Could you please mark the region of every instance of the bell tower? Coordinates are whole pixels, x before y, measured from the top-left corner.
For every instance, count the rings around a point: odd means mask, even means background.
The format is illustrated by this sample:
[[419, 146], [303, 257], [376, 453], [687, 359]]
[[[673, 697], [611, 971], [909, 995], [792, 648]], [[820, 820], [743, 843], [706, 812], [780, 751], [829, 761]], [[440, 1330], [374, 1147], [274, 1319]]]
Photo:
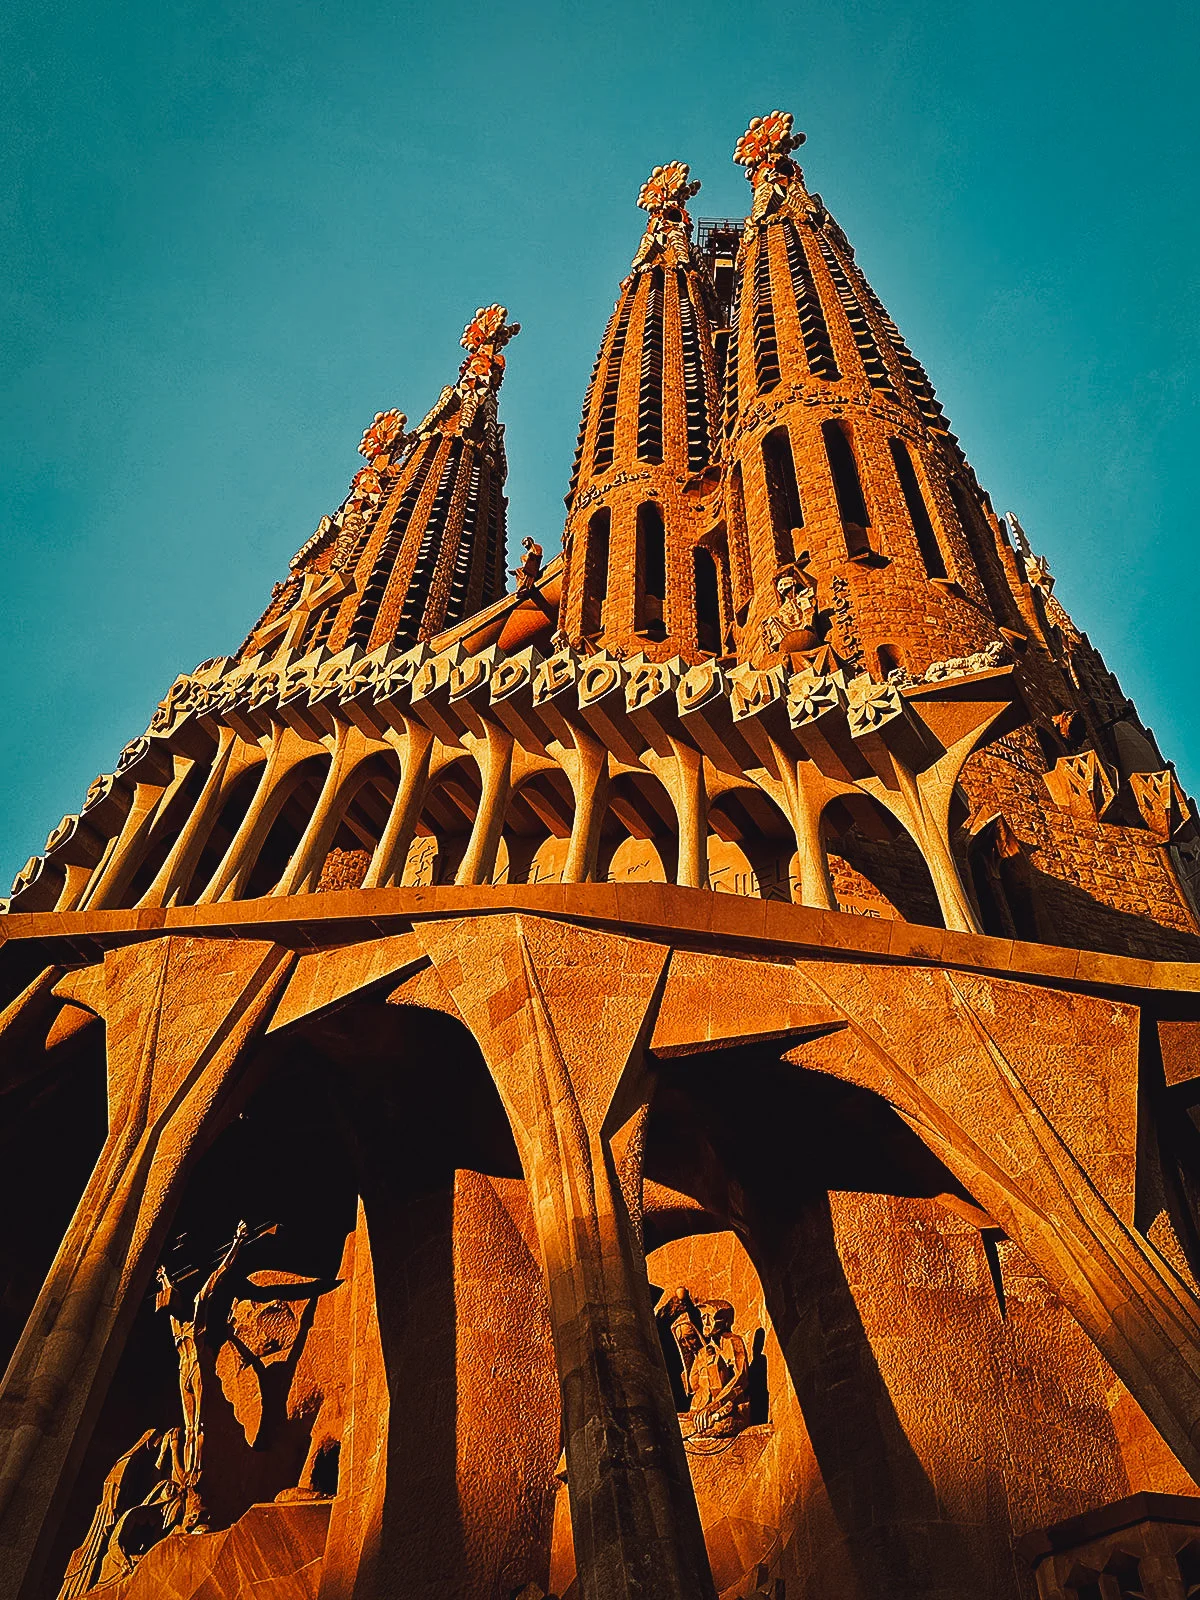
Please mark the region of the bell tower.
[[603, 338], [585, 399], [567, 508], [564, 542], [566, 562], [560, 627], [570, 640], [661, 661], [677, 655], [689, 663], [723, 653], [731, 615], [724, 535], [719, 525], [718, 392], [712, 334], [716, 298], [705, 262], [695, 247], [687, 203], [700, 188], [685, 163], [674, 161], [654, 169], [637, 197], [649, 219]]
[[398, 409], [376, 414], [358, 446], [367, 463], [355, 474], [348, 497], [333, 516], [326, 517], [293, 559], [289, 574], [241, 648], [242, 659], [285, 648], [304, 654], [323, 645], [334, 653], [354, 644], [366, 652], [385, 641], [412, 646], [492, 603], [506, 588], [506, 460], [496, 401], [505, 370], [504, 348], [520, 330], [500, 304], [478, 309], [460, 339], [466, 352], [456, 384], [445, 386], [433, 408], [410, 434]]
[[[994, 618], [977, 546], [996, 537], [985, 510], [964, 482], [968, 472], [931, 385], [855, 262], [853, 249], [817, 194], [811, 194], [793, 154], [805, 140], [788, 113], [777, 111], [753, 120], [733, 152], [751, 187], [752, 199], [738, 254], [724, 390], [725, 501], [733, 568], [750, 572], [751, 590], [737, 633], [737, 655], [753, 662], [771, 652], [762, 624], [778, 607], [775, 574], [799, 560], [806, 565], [835, 650], [850, 666], [882, 677], [897, 667], [920, 674], [935, 660], [980, 650], [1015, 620], [1010, 600]], [[994, 548], [986, 565], [998, 566]]]

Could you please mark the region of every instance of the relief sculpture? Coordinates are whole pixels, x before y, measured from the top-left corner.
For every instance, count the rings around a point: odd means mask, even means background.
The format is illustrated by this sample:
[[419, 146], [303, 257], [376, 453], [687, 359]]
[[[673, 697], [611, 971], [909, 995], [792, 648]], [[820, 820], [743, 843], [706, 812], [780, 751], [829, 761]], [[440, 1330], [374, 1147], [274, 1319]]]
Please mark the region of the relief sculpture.
[[686, 1447], [693, 1453], [707, 1453], [707, 1443], [730, 1440], [751, 1424], [750, 1365], [744, 1340], [733, 1331], [734, 1309], [728, 1301], [716, 1299], [695, 1301], [686, 1287], [679, 1287], [657, 1315], [667, 1322], [682, 1365], [682, 1382], [689, 1409], [679, 1414]]
[[[319, 1302], [341, 1285], [274, 1270], [237, 1271], [244, 1250], [278, 1231], [273, 1224], [251, 1230], [243, 1220], [198, 1290], [190, 1289], [197, 1272], [158, 1270], [155, 1309], [168, 1315], [177, 1360], [180, 1423], [164, 1429], [148, 1428], [108, 1471], [87, 1532], [68, 1564], [57, 1600], [72, 1600], [130, 1575], [141, 1558], [168, 1535], [202, 1535], [237, 1519], [244, 1502], [326, 1500], [336, 1489], [342, 1406], [329, 1335], [336, 1310], [319, 1317]], [[231, 1410], [237, 1431], [224, 1426], [212, 1461], [205, 1452], [205, 1425], [214, 1405]], [[245, 1441], [231, 1453], [230, 1436]]]

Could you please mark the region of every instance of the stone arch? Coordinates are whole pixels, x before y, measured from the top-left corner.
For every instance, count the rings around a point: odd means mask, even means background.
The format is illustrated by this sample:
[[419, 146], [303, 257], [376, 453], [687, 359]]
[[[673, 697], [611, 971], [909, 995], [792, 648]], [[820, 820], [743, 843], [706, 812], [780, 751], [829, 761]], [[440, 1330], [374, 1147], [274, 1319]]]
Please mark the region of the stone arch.
[[731, 892], [764, 899], [793, 900], [794, 881], [791, 863], [795, 852], [795, 833], [786, 815], [762, 789], [753, 785], [732, 785], [709, 801], [707, 855], [710, 888], [718, 892]]
[[46, 986], [52, 973], [42, 977], [43, 992], [33, 996], [26, 1013], [6, 1031], [0, 1067], [0, 1207], [13, 1222], [0, 1265], [0, 1371], [5, 1367], [23, 1330], [106, 1138], [108, 1114], [104, 1021], [82, 1005], [56, 999]]
[[605, 815], [602, 823], [596, 876], [601, 881], [675, 882], [678, 862], [678, 824], [675, 808], [665, 784], [647, 771], [626, 771], [609, 780]]
[[[550, 1538], [552, 1470], [559, 1450], [559, 1402], [540, 1267], [531, 1251], [523, 1173], [504, 1108], [473, 1038], [457, 1017], [380, 999], [355, 1001], [323, 1021], [299, 1025], [250, 1061], [241, 1092], [204, 1133], [171, 1216], [162, 1219], [163, 1259], [187, 1287], [186, 1266], [205, 1271], [243, 1218], [251, 1224], [251, 1242], [213, 1297], [208, 1319], [213, 1349], [202, 1365], [203, 1486], [209, 1528], [234, 1530], [253, 1506], [255, 1538], [279, 1522], [279, 1543], [269, 1569], [256, 1572], [252, 1537], [242, 1580], [281, 1576], [278, 1551], [298, 1546], [288, 1501], [345, 1493], [338, 1555], [370, 1592], [401, 1563], [438, 1589], [465, 1592], [494, 1566], [499, 1528], [502, 1590], [523, 1589], [543, 1565]], [[118, 1353], [50, 1565], [55, 1585], [84, 1536], [112, 1464], [146, 1431], [179, 1424], [178, 1364], [166, 1318], [143, 1296]], [[292, 1343], [265, 1365], [245, 1355], [264, 1301]], [[365, 1435], [386, 1441], [383, 1452], [341, 1453], [340, 1436], [351, 1412]], [[182, 1541], [165, 1540], [154, 1556], [165, 1579]]]
[[253, 899], [268, 895], [283, 875], [317, 805], [332, 756], [324, 750], [303, 759], [290, 768], [277, 780], [274, 791], [267, 801], [268, 813], [274, 813], [261, 844], [248, 860], [237, 864], [234, 878], [220, 899]]
[[532, 773], [520, 781], [509, 797], [493, 881], [498, 884], [517, 883], [561, 882], [571, 837], [575, 808], [573, 791], [566, 773], [559, 766], [550, 766]]
[[377, 750], [363, 755], [338, 776], [332, 766], [320, 796], [290, 862], [274, 889], [274, 894], [295, 893], [331, 888], [356, 887], [362, 882], [386, 825], [400, 780], [400, 761], [394, 750]]
[[264, 757], [240, 771], [228, 786], [213, 822], [208, 829], [195, 866], [177, 893], [172, 896], [169, 903], [192, 904], [212, 880], [226, 856], [230, 846], [255, 799], [266, 770], [267, 763]]
[[119, 891], [120, 903], [137, 905], [158, 875], [188, 819], [200, 800], [210, 769], [208, 758], [193, 760], [178, 790], [173, 794], [165, 792], [149, 829], [140, 860], [132, 872], [127, 885]]
[[405, 886], [452, 884], [467, 847], [478, 811], [482, 789], [478, 765], [468, 754], [444, 761], [429, 780], [401, 879]]
[[938, 927], [945, 926], [931, 872], [916, 841], [889, 811], [867, 794], [859, 793], [832, 800], [822, 811], [821, 831], [838, 908], [863, 915]]

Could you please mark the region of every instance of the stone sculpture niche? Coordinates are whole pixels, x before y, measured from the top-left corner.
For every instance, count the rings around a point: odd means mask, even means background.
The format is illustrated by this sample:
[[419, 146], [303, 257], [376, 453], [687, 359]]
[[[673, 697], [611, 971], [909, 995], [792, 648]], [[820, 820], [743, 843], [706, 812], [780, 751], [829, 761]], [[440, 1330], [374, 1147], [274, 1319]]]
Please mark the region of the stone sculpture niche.
[[[328, 1499], [336, 1492], [342, 1413], [335, 1324], [341, 1307], [344, 1278], [324, 1282], [277, 1269], [237, 1271], [243, 1252], [278, 1229], [273, 1224], [251, 1230], [243, 1220], [197, 1290], [195, 1269], [172, 1273], [159, 1266], [156, 1310], [167, 1313], [178, 1364], [180, 1422], [164, 1429], [147, 1429], [108, 1471], [88, 1532], [70, 1558], [57, 1600], [71, 1600], [131, 1575], [140, 1559], [164, 1538], [179, 1534], [203, 1534], [226, 1523], [240, 1487], [230, 1479], [286, 1478], [289, 1485], [273, 1495], [276, 1503]], [[232, 1411], [237, 1427], [216, 1429], [226, 1448], [205, 1452], [205, 1425], [221, 1405]], [[233, 1432], [255, 1457], [252, 1475], [249, 1460], [232, 1459], [227, 1442]]]
[[680, 1286], [655, 1313], [661, 1325], [668, 1327], [680, 1357], [683, 1387], [689, 1408], [679, 1414], [686, 1448], [691, 1453], [706, 1454], [711, 1444], [719, 1449], [751, 1424], [750, 1364], [744, 1340], [733, 1331], [734, 1309], [728, 1301], [713, 1299], [695, 1301], [687, 1287]]

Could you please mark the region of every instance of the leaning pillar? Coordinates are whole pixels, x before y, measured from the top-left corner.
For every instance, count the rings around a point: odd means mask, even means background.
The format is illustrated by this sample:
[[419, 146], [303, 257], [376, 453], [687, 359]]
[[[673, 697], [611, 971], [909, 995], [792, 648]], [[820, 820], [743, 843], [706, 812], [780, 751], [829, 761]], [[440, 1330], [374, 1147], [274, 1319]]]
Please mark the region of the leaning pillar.
[[671, 1391], [654, 1325], [640, 1234], [641, 1146], [651, 1089], [644, 1053], [669, 952], [665, 947], [533, 919], [498, 917], [481, 922], [425, 924], [417, 933], [487, 1059], [517, 1138], [538, 1235], [560, 1381], [569, 1493], [581, 1600], [712, 1600], [715, 1594]]
[[0, 1387], [0, 1593], [10, 1600], [41, 1594], [45, 1563], [103, 1395], [148, 1282], [194, 1156], [211, 1132], [236, 1084], [236, 1072], [268, 1021], [294, 963], [294, 954], [272, 944], [166, 938], [112, 953], [107, 957], [105, 1013], [109, 1054], [110, 1130], [107, 1141]]

